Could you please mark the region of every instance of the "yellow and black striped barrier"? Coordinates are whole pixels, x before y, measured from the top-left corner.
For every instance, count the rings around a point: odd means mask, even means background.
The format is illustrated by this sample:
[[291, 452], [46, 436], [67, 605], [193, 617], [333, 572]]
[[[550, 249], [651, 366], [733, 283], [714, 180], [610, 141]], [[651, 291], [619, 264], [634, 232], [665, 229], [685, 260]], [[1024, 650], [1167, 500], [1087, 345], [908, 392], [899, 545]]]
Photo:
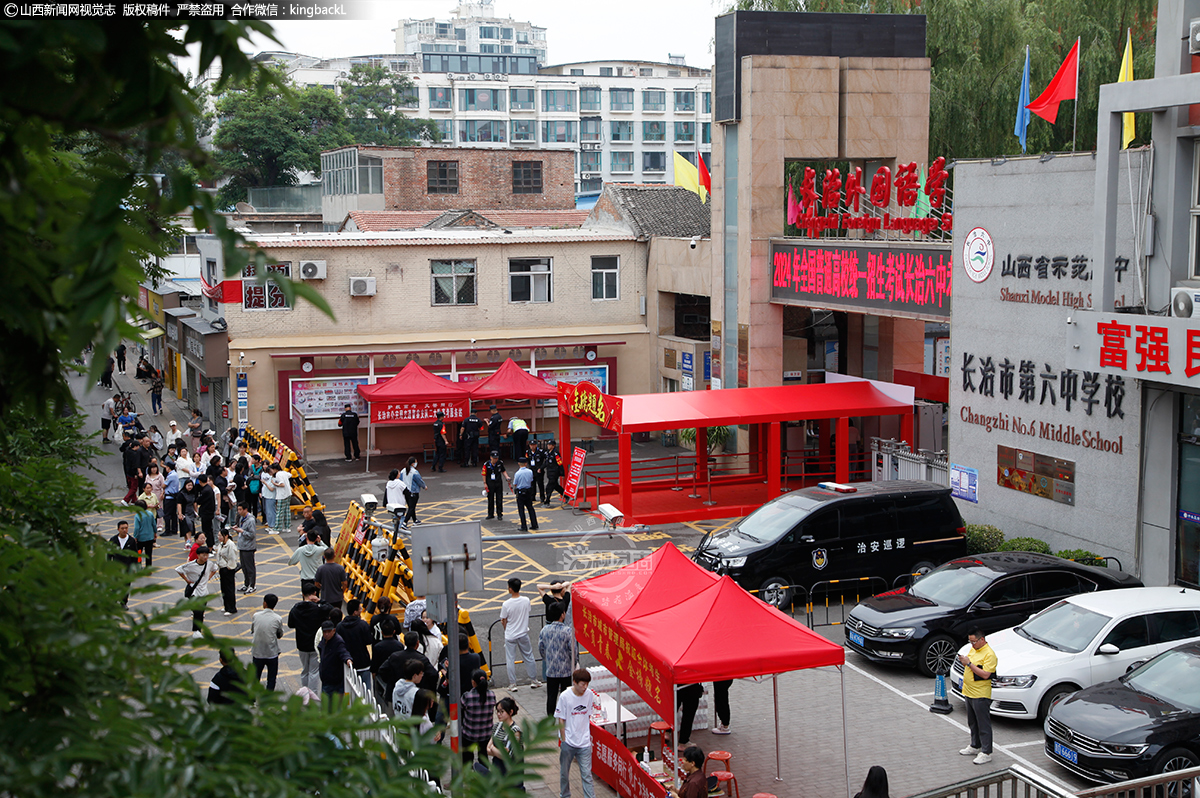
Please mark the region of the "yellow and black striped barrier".
[[[349, 584], [347, 596], [362, 601], [364, 619], [369, 621], [382, 597], [388, 596], [396, 608], [404, 608], [415, 598], [412, 589], [412, 563], [405, 541], [392, 530], [365, 516], [362, 506], [355, 502], [351, 502], [334, 544], [337, 560], [347, 571]], [[378, 560], [374, 554], [372, 542], [379, 538], [387, 542]]]
[[286, 446], [271, 432], [260, 432], [248, 424], [243, 437], [249, 452], [259, 454], [265, 463], [277, 462], [290, 473], [292, 494], [300, 503], [291, 503], [292, 512], [298, 507], [308, 506], [315, 510], [323, 510], [325, 506], [319, 499], [298, 456], [293, 450]]

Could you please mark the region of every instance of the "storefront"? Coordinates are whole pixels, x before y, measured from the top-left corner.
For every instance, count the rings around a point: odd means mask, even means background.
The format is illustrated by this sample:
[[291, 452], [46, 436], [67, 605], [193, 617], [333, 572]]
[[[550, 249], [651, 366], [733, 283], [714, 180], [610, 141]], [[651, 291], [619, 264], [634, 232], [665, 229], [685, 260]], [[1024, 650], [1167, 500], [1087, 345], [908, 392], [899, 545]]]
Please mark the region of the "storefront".
[[210, 428], [218, 432], [228, 426], [230, 409], [228, 385], [229, 361], [228, 338], [224, 329], [217, 329], [205, 319], [198, 317], [181, 319], [179, 326], [182, 340], [182, 356], [186, 365], [184, 380], [192, 408], [199, 408], [210, 423]]
[[186, 381], [186, 372], [183, 357], [183, 343], [182, 320], [196, 316], [193, 309], [184, 307], [164, 308], [164, 360], [163, 365], [165, 388], [173, 392], [182, 400], [187, 401], [191, 396], [188, 392]]
[[139, 287], [139, 305], [146, 313], [148, 320], [143, 326], [143, 337], [148, 358], [152, 366], [157, 369], [165, 369], [168, 359], [167, 332], [167, 310], [180, 308], [180, 293], [176, 290], [166, 290], [166, 286], [161, 284], [147, 283]]

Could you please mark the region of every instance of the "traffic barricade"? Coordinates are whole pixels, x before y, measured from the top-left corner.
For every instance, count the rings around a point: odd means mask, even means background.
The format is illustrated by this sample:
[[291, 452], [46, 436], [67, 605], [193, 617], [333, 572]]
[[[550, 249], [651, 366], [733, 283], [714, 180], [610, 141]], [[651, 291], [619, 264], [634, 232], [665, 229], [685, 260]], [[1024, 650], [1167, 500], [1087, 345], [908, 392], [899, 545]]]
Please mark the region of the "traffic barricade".
[[261, 432], [248, 425], [245, 429], [243, 437], [251, 454], [259, 454], [265, 464], [277, 462], [290, 474], [293, 501], [289, 505], [290, 511], [294, 514], [295, 508], [307, 506], [315, 510], [322, 510], [326, 507], [320, 500], [297, 454], [270, 432]]

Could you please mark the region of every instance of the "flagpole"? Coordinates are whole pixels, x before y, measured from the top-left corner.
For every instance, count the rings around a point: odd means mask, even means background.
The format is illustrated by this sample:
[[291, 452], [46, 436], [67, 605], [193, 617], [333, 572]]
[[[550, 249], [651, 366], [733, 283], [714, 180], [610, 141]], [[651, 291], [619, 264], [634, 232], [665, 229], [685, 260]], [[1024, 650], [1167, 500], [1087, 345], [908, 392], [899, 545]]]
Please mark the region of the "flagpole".
[[1076, 72], [1075, 95], [1073, 129], [1072, 148], [1072, 152], [1075, 152], [1076, 146], [1077, 120], [1079, 96], [1079, 62], [1080, 60], [1078, 51], [1080, 43], [1081, 37], [1077, 37], [1077, 43]]

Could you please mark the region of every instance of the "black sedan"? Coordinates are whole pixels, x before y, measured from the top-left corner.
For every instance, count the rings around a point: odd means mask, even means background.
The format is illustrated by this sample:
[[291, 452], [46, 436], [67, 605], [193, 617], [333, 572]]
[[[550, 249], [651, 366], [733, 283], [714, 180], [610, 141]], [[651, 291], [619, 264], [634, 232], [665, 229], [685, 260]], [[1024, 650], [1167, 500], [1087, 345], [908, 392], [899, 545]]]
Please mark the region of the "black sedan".
[[949, 672], [957, 650], [965, 643], [969, 629], [979, 627], [985, 634], [1021, 624], [1033, 614], [1067, 596], [1099, 590], [1143, 586], [1137, 578], [1117, 570], [1083, 565], [1049, 555], [1026, 552], [1004, 552], [977, 555], [948, 562], [916, 580], [911, 586], [870, 597], [855, 606], [844, 623], [847, 647], [875, 662], [915, 667], [927, 676]]
[[1067, 696], [1052, 707], [1045, 723], [1045, 754], [1052, 760], [1082, 777], [1099, 782], [1119, 782], [1200, 766], [1200, 644], [1192, 643], [1169, 650], [1115, 681], [1105, 682]]

